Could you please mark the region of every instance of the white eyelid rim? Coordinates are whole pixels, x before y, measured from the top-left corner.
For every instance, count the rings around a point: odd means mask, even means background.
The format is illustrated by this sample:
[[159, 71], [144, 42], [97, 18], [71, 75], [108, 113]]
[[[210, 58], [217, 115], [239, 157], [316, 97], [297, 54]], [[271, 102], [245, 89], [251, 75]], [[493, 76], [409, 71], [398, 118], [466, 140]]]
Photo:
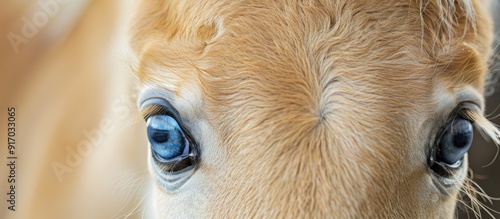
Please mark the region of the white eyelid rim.
[[482, 113], [484, 110], [484, 97], [475, 90], [470, 87], [468, 87], [468, 88], [464, 90], [457, 93], [457, 101], [458, 103], [463, 102], [469, 102], [473, 103], [478, 106]]
[[173, 98], [174, 96], [169, 92], [164, 89], [156, 87], [146, 87], [141, 93], [138, 98], [137, 103], [139, 109], [142, 109], [145, 102], [150, 99], [161, 98], [165, 100], [173, 100]]

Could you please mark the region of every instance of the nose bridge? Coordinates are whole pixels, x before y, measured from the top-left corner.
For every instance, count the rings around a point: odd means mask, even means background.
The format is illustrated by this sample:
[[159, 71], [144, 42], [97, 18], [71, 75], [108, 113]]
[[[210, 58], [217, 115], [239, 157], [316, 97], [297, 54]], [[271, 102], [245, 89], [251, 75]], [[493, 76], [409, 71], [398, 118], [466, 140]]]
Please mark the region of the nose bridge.
[[275, 162], [275, 171], [270, 174], [274, 182], [270, 182], [270, 189], [279, 189], [283, 191], [275, 197], [282, 196], [283, 200], [294, 200], [298, 202], [291, 202], [285, 201], [285, 205], [296, 205], [299, 209], [304, 207], [300, 205], [307, 205], [306, 212], [340, 212], [339, 218], [345, 216], [349, 213], [354, 214], [357, 209], [361, 207], [371, 194], [371, 189], [374, 183], [382, 184], [379, 179], [383, 174], [374, 171], [380, 171], [379, 165], [369, 165], [376, 162], [366, 154], [361, 143], [369, 144], [354, 138], [361, 136], [350, 135], [319, 124], [292, 132], [294, 137], [287, 142], [281, 142], [282, 150]]
[[[246, 175], [233, 175], [227, 179], [229, 191], [223, 195], [228, 195], [229, 200], [236, 201], [248, 206], [255, 211], [251, 214], [266, 217], [282, 217], [359, 218], [368, 215], [381, 215], [384, 210], [382, 198], [390, 198], [391, 193], [387, 186], [392, 186], [384, 176], [391, 170], [386, 169], [381, 173], [379, 168], [366, 161], [356, 147], [351, 147], [347, 144], [360, 144], [360, 142], [350, 141], [340, 133], [324, 127], [313, 127], [293, 130], [288, 129], [289, 134], [284, 133], [274, 141], [264, 142], [260, 149], [266, 145], [269, 150], [255, 154], [252, 159], [239, 160], [239, 164], [235, 171], [241, 168], [245, 168]], [[284, 125], [282, 130], [287, 130]], [[219, 206], [225, 206], [219, 202]]]

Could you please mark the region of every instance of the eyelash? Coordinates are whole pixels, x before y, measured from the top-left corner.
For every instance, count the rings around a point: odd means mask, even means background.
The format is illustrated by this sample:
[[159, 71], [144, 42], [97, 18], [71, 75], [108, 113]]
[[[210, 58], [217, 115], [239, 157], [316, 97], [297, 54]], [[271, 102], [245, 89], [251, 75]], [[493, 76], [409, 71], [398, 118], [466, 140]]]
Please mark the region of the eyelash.
[[177, 113], [171, 112], [173, 111], [166, 108], [169, 108], [164, 106], [153, 104], [145, 106], [144, 106], [140, 113], [145, 121], [147, 121], [150, 117], [158, 115], [167, 115], [172, 117], [178, 120], [178, 116], [176, 115]]

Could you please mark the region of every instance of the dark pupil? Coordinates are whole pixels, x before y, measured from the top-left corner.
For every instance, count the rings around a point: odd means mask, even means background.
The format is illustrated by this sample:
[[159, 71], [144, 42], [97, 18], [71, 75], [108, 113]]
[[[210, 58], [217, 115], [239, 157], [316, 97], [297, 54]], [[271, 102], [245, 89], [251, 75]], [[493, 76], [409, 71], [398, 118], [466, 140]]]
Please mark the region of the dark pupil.
[[450, 123], [446, 129], [440, 141], [439, 148], [438, 159], [441, 161], [451, 165], [457, 162], [462, 159], [469, 149], [472, 143], [473, 136], [473, 132], [472, 124], [468, 120], [461, 118], [457, 118]]
[[153, 133], [151, 135], [152, 140], [157, 143], [163, 143], [168, 141], [169, 139], [169, 133], [168, 131], [160, 130], [153, 130]]
[[165, 115], [159, 115], [148, 118], [148, 124], [147, 131], [152, 150], [158, 157], [165, 160], [169, 160], [177, 157], [183, 155], [186, 146], [185, 142], [185, 138], [182, 131], [176, 121], [172, 117]]

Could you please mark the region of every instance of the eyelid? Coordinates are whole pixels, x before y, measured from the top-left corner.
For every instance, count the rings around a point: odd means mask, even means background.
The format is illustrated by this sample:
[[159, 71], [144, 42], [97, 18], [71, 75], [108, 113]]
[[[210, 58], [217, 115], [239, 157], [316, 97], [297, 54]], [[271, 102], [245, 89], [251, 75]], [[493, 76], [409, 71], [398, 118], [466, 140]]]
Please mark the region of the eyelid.
[[476, 103], [477, 102], [469, 101], [465, 101], [460, 103], [450, 112], [446, 118], [446, 119], [442, 125], [444, 127], [452, 121], [458, 116], [460, 116], [464, 118], [473, 122], [474, 120], [468, 116], [466, 112], [464, 111], [474, 111], [480, 113], [482, 112], [480, 108]]
[[151, 116], [161, 114], [172, 116], [175, 120], [180, 121], [180, 115], [178, 111], [171, 105], [168, 99], [172, 99], [172, 94], [171, 94], [163, 89], [157, 88], [148, 88], [141, 93], [138, 99], [137, 103], [142, 115], [143, 115], [146, 120]]
[[464, 118], [472, 122], [474, 122], [474, 119], [469, 116], [467, 112], [470, 111], [468, 112], [472, 111], [481, 114], [482, 111], [480, 107], [474, 102], [463, 102], [459, 104], [459, 105], [453, 112], [448, 119], [450, 121], [454, 119], [457, 115], [459, 115]]
[[139, 96], [137, 102], [139, 109], [143, 109], [146, 107], [145, 104], [148, 100], [153, 99], [163, 99], [171, 107], [170, 103], [166, 100], [171, 100], [173, 99], [173, 95], [169, 92], [164, 89], [160, 88], [156, 88], [148, 87], [149, 88], [144, 89]]
[[469, 87], [467, 88], [461, 92], [459, 92], [457, 96], [457, 100], [462, 103], [467, 102], [474, 104], [476, 106], [474, 110], [478, 109], [478, 112], [482, 112], [484, 108], [484, 97], [474, 89], [473, 89]]
[[167, 115], [173, 117], [176, 121], [180, 121], [180, 115], [178, 111], [166, 100], [162, 98], [150, 98], [148, 99], [142, 103], [141, 108], [141, 113], [144, 117], [145, 120], [154, 115]]

